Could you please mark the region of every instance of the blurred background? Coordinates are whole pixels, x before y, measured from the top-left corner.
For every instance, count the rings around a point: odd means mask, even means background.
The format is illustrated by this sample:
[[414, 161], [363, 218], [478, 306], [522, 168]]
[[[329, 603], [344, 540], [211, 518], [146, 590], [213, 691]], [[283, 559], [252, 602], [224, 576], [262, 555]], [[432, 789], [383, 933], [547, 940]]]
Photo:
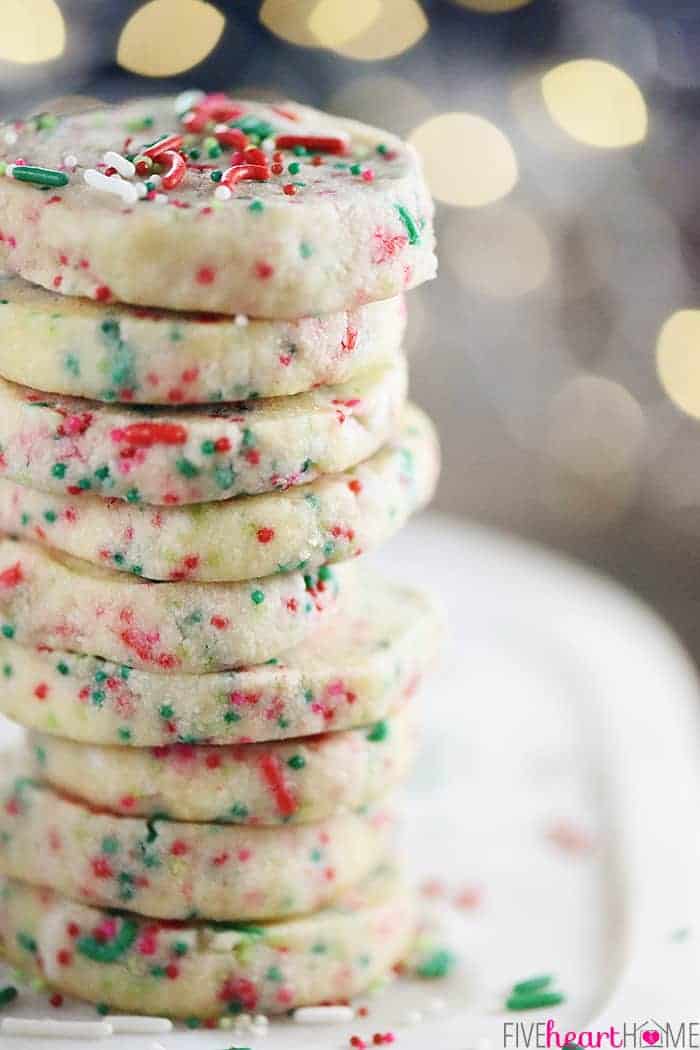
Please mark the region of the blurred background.
[[452, 0], [121, 0], [3, 0], [0, 30], [0, 108], [5, 116], [190, 87], [229, 89], [263, 97], [286, 96], [390, 128], [416, 143], [438, 204], [441, 279], [410, 295], [413, 394], [439, 421], [446, 461], [438, 507], [544, 541], [613, 573], [646, 597], [675, 624], [700, 659], [700, 337], [700, 194], [700, 4], [695, 0]]

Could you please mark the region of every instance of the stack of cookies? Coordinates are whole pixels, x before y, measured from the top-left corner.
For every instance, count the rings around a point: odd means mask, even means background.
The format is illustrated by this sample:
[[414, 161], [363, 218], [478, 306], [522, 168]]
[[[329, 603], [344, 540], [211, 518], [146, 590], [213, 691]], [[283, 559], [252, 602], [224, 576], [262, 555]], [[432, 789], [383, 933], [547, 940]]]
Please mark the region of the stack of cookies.
[[403, 291], [435, 275], [430, 202], [414, 152], [393, 136], [292, 103], [275, 106], [191, 93], [58, 117], [46, 114], [0, 128], [0, 243], [5, 271], [0, 288], [0, 710], [28, 729], [28, 747], [5, 765], [0, 822], [0, 942], [9, 960], [55, 987], [110, 1008], [210, 1020], [225, 1014], [279, 1011], [356, 996], [381, 978], [406, 954], [413, 932], [412, 904], [393, 855], [394, 789], [406, 774], [414, 747], [413, 693], [434, 652], [438, 629], [430, 602], [415, 590], [384, 582], [355, 558], [394, 533], [432, 494], [438, 470], [438, 443], [429, 420], [406, 400]]

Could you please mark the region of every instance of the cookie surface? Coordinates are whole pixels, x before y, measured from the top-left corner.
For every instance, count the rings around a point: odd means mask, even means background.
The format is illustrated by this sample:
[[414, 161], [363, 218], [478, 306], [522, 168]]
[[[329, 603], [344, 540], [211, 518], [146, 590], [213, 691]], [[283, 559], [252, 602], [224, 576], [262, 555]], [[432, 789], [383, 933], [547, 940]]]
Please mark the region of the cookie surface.
[[413, 512], [426, 504], [433, 494], [439, 466], [439, 450], [432, 424], [420, 410], [410, 405], [405, 409], [398, 437], [350, 471], [324, 476], [313, 482], [279, 492], [194, 506], [158, 508], [85, 494], [77, 497], [46, 494], [0, 478], [0, 531], [42, 543], [95, 564], [157, 580], [240, 580], [300, 569], [308, 572], [327, 562], [343, 561], [371, 549], [395, 533]]
[[[336, 575], [323, 566], [315, 577], [293, 572], [242, 583], [152, 583], [132, 575], [113, 572], [24, 541], [0, 538], [0, 633], [25, 645], [59, 647], [158, 672], [202, 672], [264, 662], [309, 636], [318, 625], [319, 618], [333, 607], [338, 588]], [[343, 578], [352, 573], [353, 565], [337, 569]], [[162, 705], [163, 679], [158, 686]]]
[[17, 766], [0, 783], [0, 873], [29, 883], [43, 885], [87, 903], [123, 908], [156, 918], [269, 919], [311, 912], [328, 904], [375, 869], [385, 854], [394, 828], [393, 811], [380, 802], [368, 810], [344, 813], [314, 824], [266, 828], [254, 828], [228, 824], [178, 822], [159, 817], [148, 820], [99, 812], [17, 772]]
[[352, 380], [363, 372], [389, 364], [397, 358], [405, 327], [405, 305], [400, 297], [346, 311], [289, 322], [259, 321], [215, 315], [179, 314], [63, 296], [31, 284], [12, 274], [0, 274], [0, 374], [9, 380], [44, 391], [108, 402], [176, 405], [247, 400], [252, 398], [286, 396]]
[[0, 945], [9, 960], [22, 970], [41, 977], [63, 992], [125, 1011], [188, 1018], [210, 1018], [226, 1013], [282, 1013], [299, 1006], [351, 998], [364, 992], [408, 954], [415, 929], [414, 900], [392, 867], [382, 867], [329, 908], [307, 917], [254, 925], [239, 923], [185, 923], [164, 925], [122, 913], [116, 914], [74, 902], [57, 894], [8, 879], [0, 879]]
[[238, 671], [192, 675], [170, 672], [167, 676], [72, 653], [47, 650], [45, 638], [39, 637], [31, 649], [0, 635], [0, 711], [25, 726], [78, 741], [140, 747], [165, 746], [177, 743], [234, 744], [285, 739], [375, 724], [402, 707], [415, 692], [423, 674], [434, 660], [442, 624], [431, 601], [421, 592], [385, 582], [373, 575], [349, 590], [344, 584], [338, 610], [306, 641], [284, 651], [275, 662]]
[[[47, 193], [21, 178], [32, 178], [32, 171], [0, 178], [0, 227], [7, 268], [38, 284], [65, 294], [180, 310], [199, 310], [273, 318], [291, 318], [326, 313], [393, 296], [435, 276], [431, 203], [415, 151], [393, 135], [289, 101], [280, 107], [245, 100], [199, 101], [193, 107], [200, 130], [189, 130], [193, 122], [173, 98], [153, 98], [58, 117], [48, 114], [2, 126], [0, 161], [13, 165], [20, 157], [29, 166], [57, 171]], [[148, 196], [138, 200], [136, 184], [149, 182], [137, 175], [103, 181], [106, 150], [137, 159], [161, 136], [174, 136], [172, 144], [186, 155], [187, 169], [180, 183], [167, 190], [169, 167], [182, 165], [172, 151], [162, 162], [165, 178], [151, 181]], [[241, 148], [256, 147], [252, 169]], [[228, 177], [228, 168], [248, 162], [247, 170]], [[253, 174], [253, 179], [237, 181], [241, 174]]]
[[156, 748], [106, 747], [82, 744], [46, 734], [32, 734], [33, 776], [76, 798], [118, 814], [149, 817], [163, 815], [180, 821], [212, 821], [256, 826], [321, 821], [339, 812], [358, 809], [391, 790], [405, 777], [415, 750], [415, 716], [407, 708], [371, 726], [282, 742], [221, 747], [178, 744]]
[[123, 407], [44, 393], [0, 379], [0, 474], [41, 491], [77, 496], [92, 493], [136, 503], [171, 505], [218, 501], [241, 495], [281, 490], [350, 468], [370, 456], [397, 431], [406, 395], [406, 364], [400, 357], [395, 364], [343, 384], [289, 397], [194, 408], [153, 409], [143, 406]]

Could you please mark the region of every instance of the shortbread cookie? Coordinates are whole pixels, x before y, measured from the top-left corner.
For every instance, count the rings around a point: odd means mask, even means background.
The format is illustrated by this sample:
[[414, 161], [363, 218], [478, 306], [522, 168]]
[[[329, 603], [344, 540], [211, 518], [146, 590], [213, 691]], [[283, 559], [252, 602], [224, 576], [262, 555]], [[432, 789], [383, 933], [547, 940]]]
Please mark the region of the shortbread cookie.
[[346, 583], [338, 609], [311, 638], [264, 665], [233, 672], [192, 675], [171, 672], [167, 676], [72, 653], [46, 650], [46, 640], [39, 635], [32, 650], [7, 639], [8, 624], [0, 641], [0, 711], [25, 726], [78, 741], [146, 747], [185, 743], [233, 744], [286, 739], [378, 723], [403, 706], [416, 689], [422, 675], [434, 659], [442, 621], [424, 594], [374, 578], [348, 590]]
[[158, 918], [269, 919], [310, 912], [325, 906], [372, 871], [385, 853], [395, 824], [391, 809], [379, 803], [367, 811], [342, 813], [317, 823], [269, 828], [173, 821], [159, 816], [148, 820], [106, 813], [65, 796], [15, 770], [4, 775], [0, 788], [0, 873], [26, 882], [48, 886], [70, 897], [108, 907], [121, 907]]
[[109, 747], [82, 744], [46, 734], [31, 734], [34, 776], [73, 796], [110, 811], [130, 816], [167, 816], [174, 820], [238, 823], [254, 826], [321, 821], [337, 813], [360, 808], [395, 787], [406, 775], [415, 750], [415, 718], [408, 708], [368, 727], [279, 742], [218, 747], [181, 744], [153, 748]]
[[283, 489], [310, 481], [323, 474], [343, 471], [367, 458], [396, 433], [406, 397], [406, 363], [399, 357], [395, 364], [340, 385], [290, 397], [181, 409], [113, 406], [86, 400], [47, 394], [0, 379], [0, 475], [40, 490], [78, 496], [82, 493], [95, 493], [136, 503], [163, 505], [190, 504]]
[[345, 473], [326, 475], [309, 484], [274, 493], [186, 507], [158, 508], [86, 495], [75, 497], [43, 493], [0, 478], [0, 531], [34, 540], [102, 566], [158, 580], [240, 580], [300, 569], [309, 571], [324, 563], [345, 560], [370, 549], [394, 534], [414, 511], [426, 504], [433, 494], [439, 466], [439, 450], [433, 426], [420, 410], [408, 405], [398, 437], [367, 460]]
[[[325, 566], [312, 575], [296, 572], [239, 583], [152, 583], [135, 576], [114, 572], [25, 541], [0, 538], [0, 634], [24, 645], [58, 647], [158, 672], [204, 672], [266, 661], [310, 635], [318, 624], [319, 616], [333, 606], [337, 588], [337, 577]], [[161, 677], [156, 690], [162, 698], [165, 686]], [[353, 566], [338, 569], [347, 576]]]
[[[435, 276], [432, 205], [415, 151], [392, 134], [290, 102], [279, 106], [209, 95], [191, 108], [171, 98], [151, 98], [60, 117], [46, 114], [0, 127], [0, 161], [11, 166], [0, 182], [0, 228], [7, 267], [31, 281], [68, 295], [184, 310], [199, 310], [273, 318], [290, 318], [327, 313], [394, 296]], [[109, 179], [114, 161], [123, 173]], [[50, 186], [43, 194], [36, 183]]]
[[415, 929], [414, 900], [392, 867], [382, 867], [327, 909], [306, 917], [271, 923], [160, 923], [123, 913], [107, 912], [13, 880], [0, 880], [0, 946], [9, 960], [24, 972], [41, 977], [57, 990], [120, 1010], [185, 1018], [213, 1018], [225, 1013], [282, 1013], [299, 1006], [349, 999], [366, 991], [409, 953]]
[[168, 404], [213, 403], [292, 395], [323, 385], [343, 384], [364, 372], [393, 362], [398, 354], [405, 326], [405, 306], [400, 297], [351, 310], [289, 322], [252, 321], [241, 315], [236, 320], [223, 315], [179, 314], [113, 304], [107, 307], [86, 299], [70, 298], [26, 282], [13, 274], [0, 275], [0, 375], [12, 381], [44, 391], [110, 402]]

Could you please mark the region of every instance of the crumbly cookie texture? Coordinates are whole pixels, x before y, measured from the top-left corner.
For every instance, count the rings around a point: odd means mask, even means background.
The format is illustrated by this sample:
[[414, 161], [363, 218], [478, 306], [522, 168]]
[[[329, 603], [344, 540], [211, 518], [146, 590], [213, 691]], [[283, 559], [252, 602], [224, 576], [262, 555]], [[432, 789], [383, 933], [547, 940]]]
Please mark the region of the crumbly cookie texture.
[[258, 826], [313, 822], [365, 806], [398, 785], [408, 771], [415, 749], [415, 715], [409, 707], [369, 726], [279, 742], [222, 746], [178, 744], [153, 748], [109, 747], [79, 743], [47, 734], [33, 733], [30, 740], [33, 775], [76, 798], [121, 815], [149, 817], [162, 816], [184, 821], [210, 821]]
[[85, 494], [78, 497], [43, 493], [0, 477], [0, 531], [28, 539], [99, 565], [155, 580], [235, 581], [297, 570], [309, 572], [326, 563], [347, 560], [377, 546], [395, 532], [432, 497], [439, 468], [439, 447], [432, 423], [420, 410], [409, 404], [404, 413], [399, 434], [374, 455], [348, 471], [324, 476], [311, 483], [278, 492], [194, 506], [158, 508]]
[[27, 776], [27, 769], [10, 765], [0, 784], [0, 873], [23, 881], [48, 886], [72, 898], [109, 907], [121, 907], [146, 916], [169, 919], [195, 918], [261, 920], [311, 912], [327, 905], [373, 870], [386, 853], [394, 824], [392, 808], [379, 802], [370, 809], [339, 814], [318, 823], [269, 828], [173, 821], [159, 816], [147, 819], [114, 815], [74, 800]]
[[88, 492], [120, 499], [130, 503], [168, 506], [224, 500], [241, 495], [283, 490], [350, 468], [371, 455], [397, 432], [406, 396], [407, 379], [405, 361], [399, 357], [394, 364], [344, 384], [290, 397], [178, 409], [118, 406], [44, 393], [0, 379], [0, 475], [37, 489], [77, 497]]
[[392, 867], [380, 868], [331, 906], [310, 916], [271, 923], [164, 923], [80, 904], [58, 894], [8, 879], [0, 879], [0, 946], [9, 960], [25, 972], [39, 976], [58, 990], [119, 1010], [184, 1018], [212, 1018], [229, 1013], [283, 1013], [295, 1007], [351, 998], [368, 990], [408, 954], [415, 931], [414, 900]]
[[391, 297], [436, 275], [432, 221], [433, 208], [415, 151], [392, 134], [288, 101], [280, 106], [207, 95], [185, 108], [173, 98], [153, 98], [61, 116], [47, 114], [1, 126], [0, 161], [10, 169], [0, 181], [0, 230], [6, 267], [31, 281], [67, 295], [180, 310], [197, 310], [285, 319], [332, 312]]
[[[334, 605], [339, 579], [352, 579], [353, 565], [339, 566], [335, 572], [323, 565], [316, 574], [290, 573], [238, 583], [153, 583], [132, 575], [114, 572], [22, 540], [0, 537], [0, 635], [29, 646], [58, 647], [157, 672], [204, 672], [263, 662], [308, 637]], [[156, 690], [162, 695], [167, 687], [161, 678]]]
[[0, 374], [11, 381], [44, 391], [116, 403], [169, 405], [215, 403], [292, 395], [353, 380], [362, 373], [394, 362], [399, 352], [405, 327], [405, 304], [400, 297], [330, 314], [276, 322], [213, 314], [176, 313], [115, 303], [106, 306], [87, 299], [59, 295], [6, 273], [0, 275]]
[[139, 747], [165, 747], [175, 744], [236, 744], [285, 739], [376, 724], [380, 733], [382, 720], [403, 707], [415, 692], [424, 673], [433, 664], [443, 622], [429, 599], [422, 592], [382, 581], [371, 571], [352, 588], [344, 585], [337, 613], [321, 622], [313, 636], [289, 648], [265, 664], [232, 671], [194, 675], [174, 671], [164, 674], [73, 653], [48, 649], [45, 636], [38, 637], [32, 649], [7, 638], [7, 621], [0, 639], [0, 711], [24, 726], [77, 741]]

